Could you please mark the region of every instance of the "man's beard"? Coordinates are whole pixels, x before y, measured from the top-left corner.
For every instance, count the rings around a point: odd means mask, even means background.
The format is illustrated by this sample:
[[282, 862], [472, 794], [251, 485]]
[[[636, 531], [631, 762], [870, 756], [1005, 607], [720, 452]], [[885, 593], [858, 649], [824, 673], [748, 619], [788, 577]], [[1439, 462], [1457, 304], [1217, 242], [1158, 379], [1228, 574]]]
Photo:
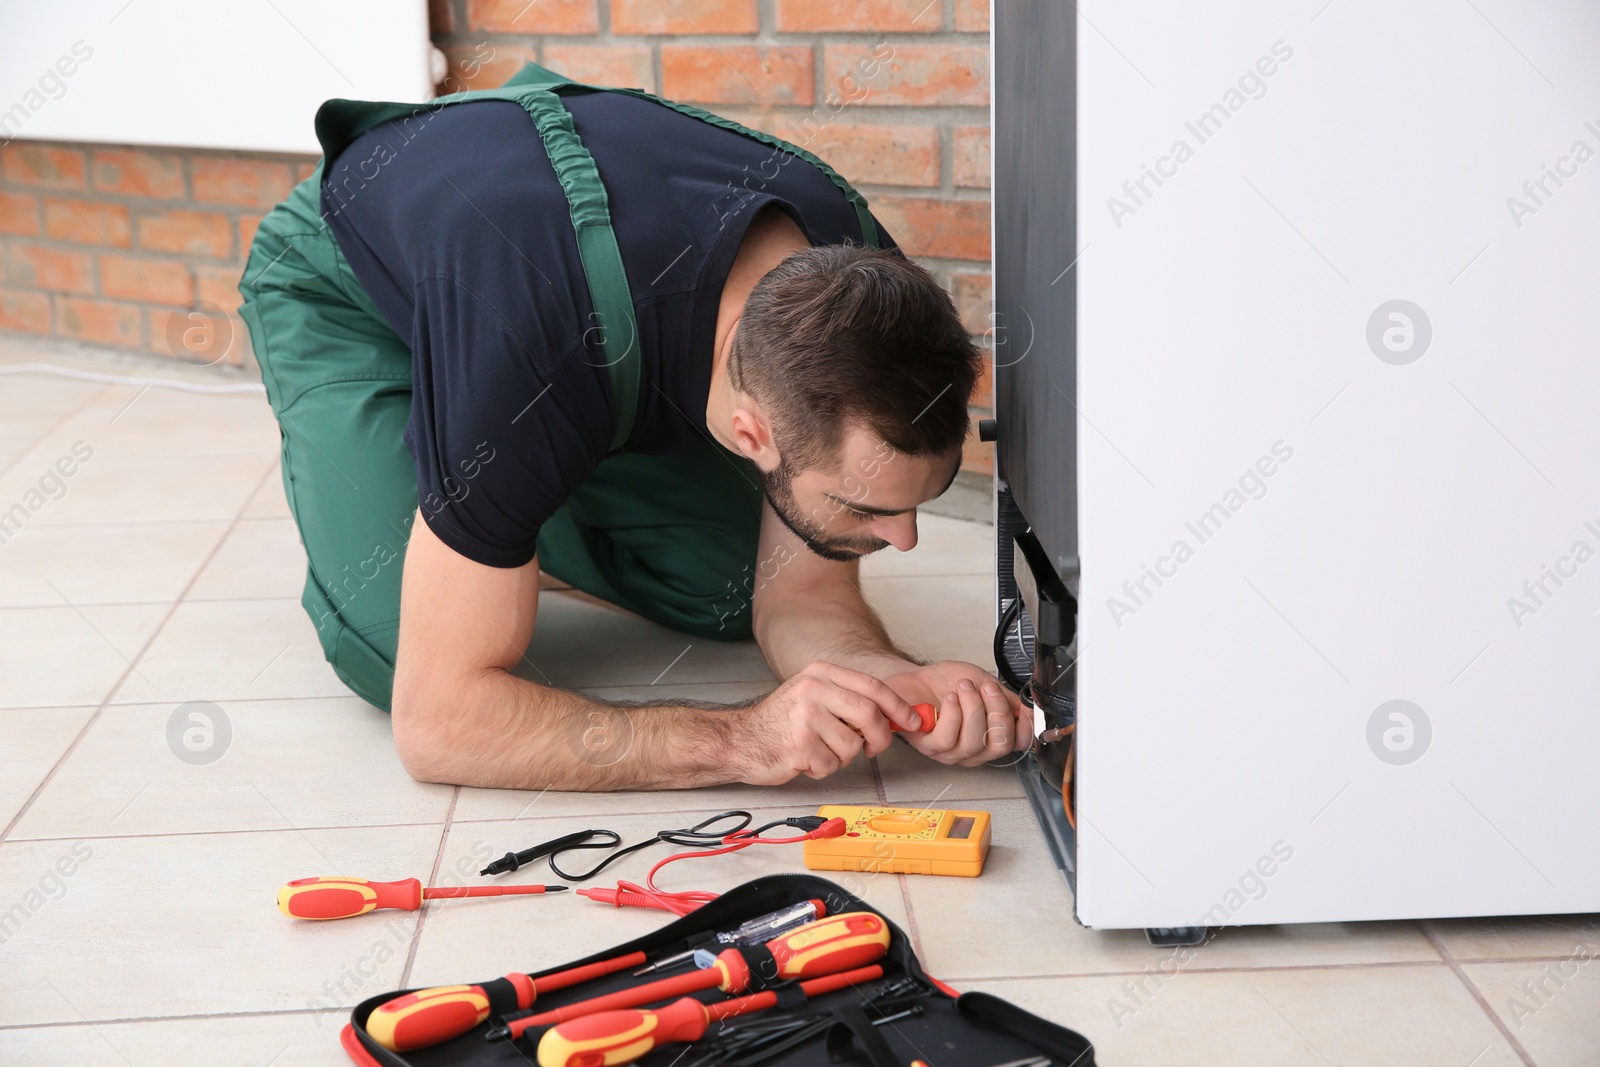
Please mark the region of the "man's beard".
[[830, 561], [849, 562], [858, 559], [864, 554], [878, 551], [888, 545], [886, 541], [873, 537], [863, 539], [830, 537], [816, 524], [799, 514], [792, 490], [793, 472], [783, 463], [772, 472], [760, 472], [763, 492], [770, 506], [783, 525], [815, 554]]

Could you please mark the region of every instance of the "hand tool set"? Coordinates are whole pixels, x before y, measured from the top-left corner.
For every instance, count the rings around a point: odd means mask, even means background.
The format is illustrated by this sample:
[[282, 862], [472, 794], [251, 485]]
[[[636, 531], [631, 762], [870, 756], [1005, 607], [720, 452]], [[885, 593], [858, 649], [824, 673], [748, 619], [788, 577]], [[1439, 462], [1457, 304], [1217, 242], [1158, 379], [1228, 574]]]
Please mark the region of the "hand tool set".
[[[487, 1039], [517, 1038], [531, 1029], [617, 1008], [629, 1008], [707, 989], [737, 994], [785, 981], [824, 977], [867, 967], [886, 953], [890, 936], [887, 922], [873, 912], [861, 911], [834, 915], [809, 923], [758, 946], [729, 948], [720, 953], [710, 967], [672, 978], [662, 979], [542, 1013], [517, 1012], [506, 1015], [501, 1025], [489, 1031]], [[881, 976], [881, 968], [875, 974], [857, 977], [863, 980]]]
[[[1085, 1038], [984, 993], [958, 994], [923, 972], [905, 935], [888, 919], [841, 886], [810, 875], [774, 875], [746, 883], [707, 901], [654, 933], [559, 968], [462, 985], [384, 993], [355, 1006], [340, 1043], [361, 1067], [430, 1067], [496, 1065], [507, 1067], [615, 1067], [636, 1062], [648, 1067], [790, 1067], [829, 1061], [871, 1067], [906, 1067], [919, 1058], [940, 1067], [1094, 1067], [1093, 1050]], [[532, 857], [507, 854], [519, 866], [551, 854]], [[692, 963], [691, 969], [664, 978], [657, 975]], [[705, 823], [690, 832], [711, 835]]]
[[[695, 1058], [682, 1062], [678, 1067], [756, 1067], [825, 1033], [836, 1022], [832, 1014], [814, 1010], [803, 1012], [796, 1011], [749, 1021], [734, 1021], [698, 1043]], [[932, 991], [927, 984], [913, 977], [907, 977], [883, 983], [869, 993], [862, 994], [861, 1006], [871, 1025], [877, 1027], [923, 1014], [920, 1000]]]
[[[820, 815], [776, 819], [751, 829], [753, 816], [747, 811], [733, 810], [715, 815], [687, 828], [658, 831], [654, 836], [624, 847], [617, 832], [605, 829], [585, 829], [499, 858], [480, 871], [483, 876], [511, 871], [546, 858], [553, 873], [568, 881], [588, 881], [625, 856], [659, 843], [677, 844], [687, 850], [664, 857], [650, 871], [644, 886], [622, 881], [615, 887], [590, 887], [577, 890], [577, 895], [615, 906], [635, 906], [666, 910], [682, 916], [716, 897], [715, 893], [692, 890], [665, 892], [654, 885], [654, 875], [667, 864], [681, 859], [722, 855], [752, 846], [809, 842], [846, 833], [843, 820]], [[382, 908], [416, 910], [428, 899], [546, 894], [568, 890], [566, 885], [455, 887], [443, 886], [423, 887], [417, 878], [386, 882], [339, 876], [299, 878], [284, 885], [278, 892], [278, 907], [287, 917], [320, 920], [352, 917]], [[587, 871], [574, 874], [560, 869], [557, 859], [567, 852], [598, 849], [615, 850]], [[762, 837], [766, 831], [782, 826], [803, 830], [800, 835], [777, 838]]]
[[[923, 973], [904, 935], [881, 914], [836, 884], [808, 875], [776, 875], [724, 892], [662, 889], [655, 881], [662, 868], [679, 860], [728, 854], [757, 845], [801, 844], [807, 868], [858, 872], [853, 881], [894, 873], [978, 876], [990, 845], [990, 816], [982, 811], [826, 806], [815, 813], [756, 824], [750, 811], [730, 811], [626, 845], [615, 830], [585, 829], [503, 855], [484, 866], [482, 876], [505, 874], [542, 861], [564, 882], [586, 882], [635, 852], [663, 843], [681, 849], [656, 861], [641, 885], [625, 881], [575, 892], [601, 903], [668, 910], [676, 920], [654, 934], [562, 967], [471, 983], [390, 992], [358, 1004], [339, 1040], [361, 1067], [439, 1067], [484, 1064], [550, 1067], [618, 1067], [638, 1061], [649, 1067], [787, 1067], [804, 1063], [858, 1060], [866, 1067], [928, 1067], [921, 1054], [927, 1048], [939, 1067], [984, 1067], [1008, 1053], [1014, 1061], [997, 1067], [1093, 1067], [1093, 1050], [1084, 1038], [983, 993], [959, 994]], [[276, 902], [286, 917], [313, 920], [350, 918], [383, 908], [414, 910], [433, 899], [541, 895], [569, 889], [567, 885], [424, 886], [416, 877], [389, 882], [337, 876], [296, 879], [280, 888]], [[568, 853], [591, 850], [606, 853], [584, 871], [564, 869]], [[923, 731], [935, 726], [932, 706], [918, 706]], [[785, 836], [763, 836], [781, 826], [800, 832]]]

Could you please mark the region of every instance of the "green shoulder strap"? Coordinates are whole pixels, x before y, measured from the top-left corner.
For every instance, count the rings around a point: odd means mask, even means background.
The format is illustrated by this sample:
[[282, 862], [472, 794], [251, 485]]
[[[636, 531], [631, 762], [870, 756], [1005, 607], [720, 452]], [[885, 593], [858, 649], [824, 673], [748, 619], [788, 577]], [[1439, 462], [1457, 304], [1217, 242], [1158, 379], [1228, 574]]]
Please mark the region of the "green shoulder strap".
[[637, 89], [623, 88], [610, 89], [573, 82], [548, 69], [533, 63], [527, 63], [505, 83], [505, 87], [518, 86], [535, 86], [557, 92], [567, 89], [582, 91], [607, 91], [621, 93], [654, 102], [800, 158], [817, 168], [841, 190], [856, 212], [864, 244], [870, 247], [879, 247], [877, 227], [870, 213], [867, 200], [839, 174], [819, 157], [803, 148], [769, 134], [745, 126], [726, 118], [693, 106], [679, 103]]
[[565, 91], [589, 92], [612, 91], [648, 100], [803, 159], [823, 172], [843, 193], [854, 208], [864, 245], [879, 248], [878, 232], [865, 198], [821, 159], [803, 148], [704, 110], [633, 89], [609, 89], [573, 82], [546, 68], [528, 62], [500, 88], [455, 93], [424, 104], [328, 100], [315, 116], [315, 131], [324, 152], [324, 167], [330, 169], [340, 152], [359, 135], [388, 120], [420, 119], [446, 105], [483, 100], [518, 102], [531, 116], [566, 196], [618, 411], [610, 451], [619, 451], [631, 432], [637, 407], [640, 375], [637, 327], [630, 290], [610, 218], [608, 196], [593, 159], [581, 141], [559, 94]]
[[566, 197], [612, 387], [617, 416], [609, 452], [619, 451], [631, 433], [636, 415], [641, 374], [634, 309], [620, 250], [611, 226], [608, 197], [593, 159], [576, 134], [571, 118], [554, 89], [571, 84], [548, 70], [529, 65], [504, 87], [453, 94], [422, 105], [329, 99], [317, 112], [316, 131], [329, 168], [341, 150], [362, 133], [386, 121], [424, 115], [453, 104], [483, 100], [501, 100], [520, 104], [533, 120]]

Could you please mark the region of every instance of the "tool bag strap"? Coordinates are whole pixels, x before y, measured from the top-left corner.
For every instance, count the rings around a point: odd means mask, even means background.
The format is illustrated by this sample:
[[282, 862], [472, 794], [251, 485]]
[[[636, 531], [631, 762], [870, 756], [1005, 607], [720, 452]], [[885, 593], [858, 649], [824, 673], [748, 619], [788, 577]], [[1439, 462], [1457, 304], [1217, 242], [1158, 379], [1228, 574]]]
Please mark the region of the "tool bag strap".
[[860, 1006], [852, 1004], [834, 1010], [831, 1014], [835, 1021], [826, 1032], [825, 1044], [830, 1062], [835, 1063], [864, 1056], [871, 1067], [900, 1067], [900, 1061], [893, 1053], [884, 1038], [872, 1024]]

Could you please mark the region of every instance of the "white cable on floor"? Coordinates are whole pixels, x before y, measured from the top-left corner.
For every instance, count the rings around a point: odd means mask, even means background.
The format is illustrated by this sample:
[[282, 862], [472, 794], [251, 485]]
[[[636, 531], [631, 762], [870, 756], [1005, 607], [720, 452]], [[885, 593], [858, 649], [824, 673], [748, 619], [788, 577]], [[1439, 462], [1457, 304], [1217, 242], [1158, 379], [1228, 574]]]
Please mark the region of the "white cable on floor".
[[209, 394], [239, 394], [243, 393], [262, 394], [266, 391], [260, 383], [251, 383], [232, 385], [211, 385], [164, 378], [151, 378], [111, 375], [42, 363], [0, 365], [0, 374], [40, 373], [115, 385], [136, 385], [172, 389], [187, 392]]

